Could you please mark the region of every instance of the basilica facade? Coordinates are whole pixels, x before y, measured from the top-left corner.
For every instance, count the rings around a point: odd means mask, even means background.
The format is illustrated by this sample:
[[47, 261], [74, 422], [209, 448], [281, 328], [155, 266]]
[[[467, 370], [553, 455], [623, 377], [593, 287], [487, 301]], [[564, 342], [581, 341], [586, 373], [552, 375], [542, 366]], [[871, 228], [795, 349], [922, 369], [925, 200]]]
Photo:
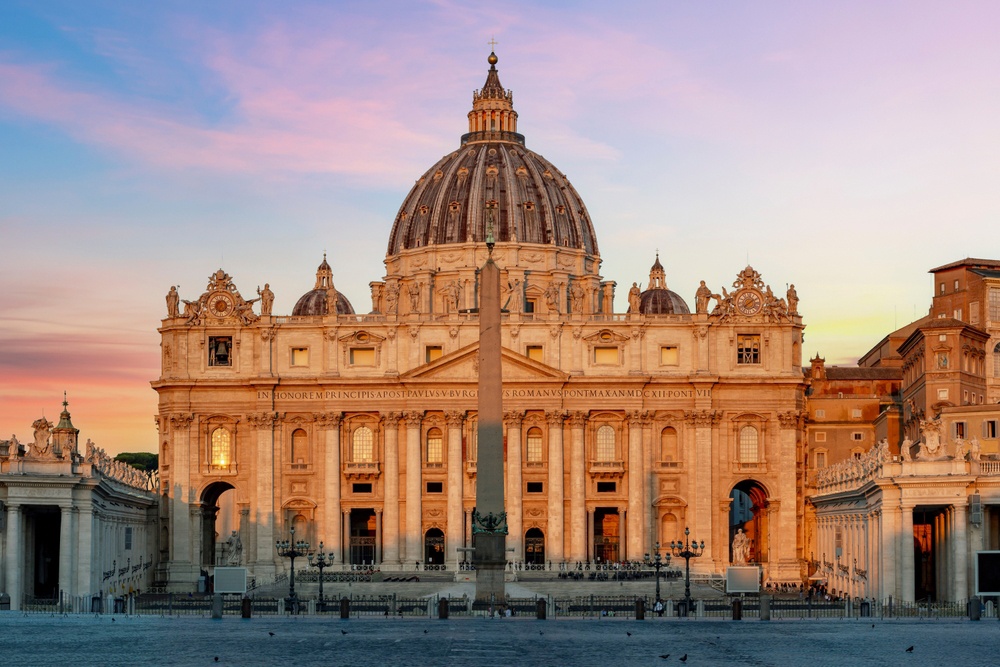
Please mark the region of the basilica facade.
[[[653, 256], [645, 290], [633, 282], [625, 308], [616, 309], [616, 282], [602, 276], [596, 229], [579, 193], [553, 164], [527, 147], [509, 91], [502, 87], [492, 53], [485, 85], [475, 93], [460, 144], [423, 174], [403, 201], [388, 239], [383, 276], [371, 283], [371, 304], [358, 311], [336, 287], [325, 256], [317, 271], [315, 288], [300, 298], [291, 314], [275, 314], [270, 284], [247, 300], [237, 286], [251, 278], [213, 272], [204, 291], [185, 299], [172, 287], [161, 327], [162, 373], [152, 384], [157, 393], [161, 486], [158, 578], [173, 590], [190, 590], [200, 574], [218, 564], [241, 564], [262, 580], [283, 570], [274, 542], [294, 534], [334, 554], [336, 567], [375, 566], [385, 571], [432, 567], [457, 571], [468, 557], [477, 470], [478, 282], [489, 233], [496, 242], [493, 258], [503, 271], [502, 362], [506, 504], [511, 560], [546, 569], [643, 558], [690, 530], [705, 546], [705, 555], [692, 562], [693, 571], [719, 575], [732, 562], [731, 539], [741, 528], [750, 538], [749, 556], [772, 582], [802, 580], [806, 376], [802, 368], [802, 323], [794, 287], [778, 296], [754, 267], [734, 267], [731, 285], [683, 285], [686, 298], [667, 287], [668, 270]], [[224, 553], [230, 527], [220, 531], [219, 507], [232, 505], [241, 552]], [[783, 285], [791, 276], [766, 276]]]

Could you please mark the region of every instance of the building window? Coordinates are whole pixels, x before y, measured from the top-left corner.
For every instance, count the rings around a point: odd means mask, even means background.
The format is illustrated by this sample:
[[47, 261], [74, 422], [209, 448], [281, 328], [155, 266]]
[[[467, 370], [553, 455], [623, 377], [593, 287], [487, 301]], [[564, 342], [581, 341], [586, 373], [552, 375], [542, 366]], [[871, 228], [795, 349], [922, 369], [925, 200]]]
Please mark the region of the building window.
[[427, 493], [443, 493], [443, 482], [427, 482], [426, 487]]
[[939, 283], [939, 293], [943, 295], [945, 292], [946, 287], [944, 282]]
[[615, 450], [615, 434], [614, 430], [611, 426], [605, 425], [598, 428], [596, 436], [596, 461], [601, 462], [610, 462], [614, 460]]
[[853, 432], [851, 435], [852, 440], [855, 441], [861, 441], [865, 438], [862, 432]]
[[604, 482], [599, 481], [597, 484], [597, 493], [615, 493], [617, 490], [616, 486], [616, 482], [611, 481], [611, 482], [604, 481]]
[[816, 432], [815, 435], [815, 441], [818, 442], [826, 442], [827, 438], [827, 436], [826, 432]]
[[527, 482], [526, 486], [528, 493], [544, 493], [544, 487], [543, 482]]
[[617, 347], [594, 347], [594, 363], [597, 365], [617, 365], [619, 362], [619, 351]]
[[375, 348], [351, 348], [350, 353], [350, 361], [351, 365], [360, 366], [375, 366]]
[[543, 347], [539, 345], [530, 345], [526, 347], [526, 355], [528, 358], [538, 362], [543, 362]]
[[229, 431], [220, 427], [211, 432], [211, 466], [218, 468], [228, 468], [232, 463], [231, 437]]
[[862, 417], [862, 410], [860, 409], [852, 409], [851, 414], [852, 419], [861, 419]]
[[125, 531], [124, 535], [125, 541], [124, 550], [128, 551], [132, 549], [133, 535], [133, 527], [125, 527]]
[[755, 364], [760, 364], [760, 334], [744, 334], [737, 336], [737, 363], [742, 365]]
[[758, 432], [756, 428], [752, 426], [743, 426], [739, 432], [739, 461], [742, 463], [757, 463], [759, 459], [758, 440]]
[[672, 427], [666, 427], [662, 429], [660, 437], [660, 460], [663, 462], [674, 462], [679, 460], [678, 443], [678, 437], [676, 429]]
[[368, 494], [372, 493], [372, 488], [373, 488], [371, 483], [353, 483], [352, 488], [352, 492], [356, 494]]
[[526, 459], [528, 463], [539, 463], [543, 461], [542, 440], [542, 430], [536, 427], [532, 427], [527, 431], [526, 452]]
[[994, 370], [993, 374], [995, 378], [1000, 378], [1000, 342], [995, 347], [993, 352], [994, 362]]
[[817, 409], [815, 412], [815, 417], [818, 418], [825, 418], [825, 409]]
[[436, 345], [432, 346], [430, 345], [425, 347], [425, 359], [426, 363], [432, 362], [440, 358], [443, 354], [442, 346]]
[[307, 434], [305, 430], [301, 429], [297, 429], [293, 431], [291, 439], [291, 462], [294, 464], [302, 464], [306, 462], [307, 456]]
[[210, 367], [227, 367], [232, 365], [231, 351], [232, 349], [232, 336], [213, 336], [209, 338], [209, 357], [208, 362]]
[[826, 467], [827, 455], [826, 451], [816, 451], [814, 454], [814, 467], [818, 469]]
[[291, 348], [291, 366], [308, 366], [309, 361], [308, 358], [308, 348]]
[[954, 281], [954, 290], [957, 291], [959, 290], [960, 281], [957, 279], [955, 280]]
[[948, 400], [949, 396], [949, 389], [939, 389], [937, 393], [938, 396], [938, 400]]
[[525, 299], [524, 308], [524, 313], [532, 313], [536, 312], [536, 300], [529, 298]]
[[352, 437], [352, 462], [373, 462], [373, 432], [368, 426], [362, 426], [354, 430]]
[[660, 365], [665, 366], [679, 366], [679, 348], [676, 346], [660, 346]]
[[953, 311], [953, 315], [954, 319], [961, 320], [962, 318], [962, 310], [963, 309], [959, 308]]
[[962, 421], [957, 421], [953, 423], [953, 437], [963, 439], [967, 437], [967, 427], [966, 422]]
[[985, 438], [994, 439], [998, 437], [998, 420], [988, 420], [983, 422], [983, 437]]
[[469, 422], [469, 434], [467, 442], [467, 447], [466, 456], [467, 460], [473, 462], [477, 461], [478, 449], [478, 423], [476, 419], [471, 419]]
[[992, 323], [1000, 323], [1000, 288], [990, 288], [988, 295], [988, 302], [989, 318]]
[[443, 463], [443, 443], [441, 430], [437, 428], [431, 428], [427, 433], [427, 463], [434, 464], [439, 464]]

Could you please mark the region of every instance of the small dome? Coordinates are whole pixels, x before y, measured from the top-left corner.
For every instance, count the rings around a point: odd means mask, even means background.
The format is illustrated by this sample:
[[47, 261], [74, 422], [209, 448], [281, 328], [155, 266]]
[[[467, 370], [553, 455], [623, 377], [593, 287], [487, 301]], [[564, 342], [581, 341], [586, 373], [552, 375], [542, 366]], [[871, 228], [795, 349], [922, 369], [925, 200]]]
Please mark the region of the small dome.
[[655, 288], [643, 291], [640, 296], [640, 314], [649, 315], [689, 314], [690, 310], [686, 303], [676, 292], [663, 288]]
[[[329, 292], [324, 289], [314, 289], [302, 296], [298, 301], [292, 311], [292, 316], [322, 316], [328, 314], [327, 300]], [[336, 310], [338, 315], [345, 314], [354, 314], [355, 312], [349, 300], [341, 293], [334, 290], [337, 299]]]

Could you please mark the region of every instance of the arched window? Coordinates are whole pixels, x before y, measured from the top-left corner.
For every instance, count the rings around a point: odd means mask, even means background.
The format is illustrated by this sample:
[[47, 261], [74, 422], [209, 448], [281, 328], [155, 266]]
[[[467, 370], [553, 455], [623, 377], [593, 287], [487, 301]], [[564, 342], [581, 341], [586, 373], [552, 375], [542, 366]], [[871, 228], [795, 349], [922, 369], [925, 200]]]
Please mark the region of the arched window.
[[526, 448], [526, 460], [530, 463], [538, 463], [543, 461], [542, 438], [542, 430], [536, 427], [532, 427], [527, 431]]
[[307, 455], [307, 435], [305, 430], [301, 429], [297, 429], [292, 433], [291, 450], [291, 462], [294, 464], [306, 463]]
[[435, 427], [430, 429], [427, 433], [427, 463], [438, 464], [443, 463], [443, 448], [442, 433], [440, 429]]
[[664, 462], [674, 462], [679, 460], [678, 445], [678, 437], [676, 429], [672, 427], [666, 427], [661, 431], [660, 444], [660, 460]]
[[214, 430], [211, 435], [211, 463], [212, 467], [227, 468], [231, 465], [232, 457], [231, 436], [227, 429], [219, 427]]
[[740, 429], [739, 436], [739, 461], [743, 463], [757, 463], [759, 460], [758, 437], [758, 432], [756, 428], [752, 426], [745, 426]]
[[373, 459], [373, 433], [371, 429], [366, 426], [362, 426], [354, 430], [352, 437], [352, 462], [371, 462]]
[[994, 369], [993, 374], [995, 378], [1000, 378], [1000, 343], [998, 343], [994, 349], [993, 353], [994, 361]]
[[615, 434], [614, 430], [611, 426], [605, 425], [598, 428], [596, 436], [596, 461], [603, 462], [609, 462], [614, 460], [615, 450]]

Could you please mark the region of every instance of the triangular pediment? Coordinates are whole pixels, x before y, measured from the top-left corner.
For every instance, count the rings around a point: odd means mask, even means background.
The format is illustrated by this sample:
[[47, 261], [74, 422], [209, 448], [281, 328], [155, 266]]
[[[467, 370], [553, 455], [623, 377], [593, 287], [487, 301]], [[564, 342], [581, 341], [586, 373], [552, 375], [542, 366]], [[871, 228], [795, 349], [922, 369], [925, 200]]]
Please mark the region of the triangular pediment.
[[[476, 342], [422, 366], [400, 375], [400, 380], [421, 380], [478, 382], [478, 365], [479, 343]], [[529, 381], [566, 381], [569, 375], [545, 364], [538, 362], [507, 348], [501, 348], [501, 356], [502, 378], [504, 383], [515, 383]]]

